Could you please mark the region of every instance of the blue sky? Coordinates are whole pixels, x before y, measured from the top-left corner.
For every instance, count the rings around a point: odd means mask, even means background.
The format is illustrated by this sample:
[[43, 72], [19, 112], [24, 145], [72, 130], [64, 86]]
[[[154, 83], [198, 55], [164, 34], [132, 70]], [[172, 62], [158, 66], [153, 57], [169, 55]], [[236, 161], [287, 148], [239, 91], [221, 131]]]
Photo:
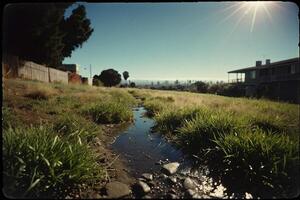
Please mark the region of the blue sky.
[[[262, 60], [269, 59], [273, 62], [298, 56], [299, 25], [298, 18], [298, 6], [291, 2], [274, 2], [263, 4], [245, 4], [234, 2], [193, 2], [189, 3], [83, 3], [87, 11], [87, 16], [91, 21], [94, 32], [88, 40], [82, 47], [75, 50], [70, 58], [65, 58], [64, 63], [75, 63], [81, 65], [80, 74], [89, 78], [89, 65], [92, 65], [92, 74], [100, 74], [103, 69], [114, 68], [121, 73], [125, 70], [129, 71], [129, 79], [160, 80], [190, 79], [195, 80], [227, 80], [227, 72], [234, 69], [253, 66], [256, 60]], [[256, 17], [254, 18], [254, 10], [257, 5]], [[67, 16], [73, 7], [66, 12]]]

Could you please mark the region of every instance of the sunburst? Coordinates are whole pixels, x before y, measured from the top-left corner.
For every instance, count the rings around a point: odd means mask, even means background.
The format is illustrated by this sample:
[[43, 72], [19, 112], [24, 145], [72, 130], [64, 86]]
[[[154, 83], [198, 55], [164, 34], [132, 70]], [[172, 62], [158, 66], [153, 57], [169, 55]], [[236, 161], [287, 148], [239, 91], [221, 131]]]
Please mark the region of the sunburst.
[[[244, 2], [240, 2], [233, 4], [235, 6], [231, 6], [227, 8], [224, 9], [226, 10], [233, 9], [231, 11], [231, 12], [228, 16], [223, 19], [222, 22], [224, 22], [228, 20], [232, 17], [236, 15], [240, 15], [231, 32], [232, 34], [238, 26], [245, 17], [247, 15], [252, 15], [252, 16], [250, 24], [250, 32], [253, 32], [255, 25], [255, 23], [258, 17], [257, 15], [258, 11], [263, 11], [269, 19], [272, 24], [273, 22], [272, 17], [270, 13], [269, 8], [270, 8], [276, 4], [275, 2], [267, 1], [248, 1]], [[238, 14], [239, 12], [243, 14]], [[236, 8], [234, 9], [231, 8]]]

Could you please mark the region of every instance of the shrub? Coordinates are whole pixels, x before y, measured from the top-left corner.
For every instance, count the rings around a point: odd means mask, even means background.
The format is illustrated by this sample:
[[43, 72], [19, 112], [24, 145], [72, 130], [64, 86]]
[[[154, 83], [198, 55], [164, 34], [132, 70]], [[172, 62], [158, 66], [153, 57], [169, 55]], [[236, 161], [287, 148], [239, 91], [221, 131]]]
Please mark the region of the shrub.
[[59, 195], [68, 187], [84, 182], [92, 182], [102, 176], [102, 171], [96, 163], [91, 151], [87, 146], [82, 144], [79, 135], [77, 135], [77, 141], [67, 139], [69, 138], [60, 138], [51, 127], [39, 126], [41, 127], [19, 128], [10, 128], [4, 131], [3, 138], [3, 161], [4, 187], [3, 191], [7, 196], [22, 197], [49, 197], [49, 195]]

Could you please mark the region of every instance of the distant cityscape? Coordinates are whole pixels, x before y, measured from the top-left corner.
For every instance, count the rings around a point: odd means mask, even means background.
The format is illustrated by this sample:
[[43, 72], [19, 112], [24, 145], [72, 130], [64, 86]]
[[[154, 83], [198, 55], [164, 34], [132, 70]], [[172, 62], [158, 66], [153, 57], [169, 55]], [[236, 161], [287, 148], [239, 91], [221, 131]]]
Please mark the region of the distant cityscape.
[[[182, 85], [187, 86], [192, 84], [198, 81], [202, 81], [208, 83], [222, 83], [226, 81], [222, 80], [200, 80], [202, 79], [194, 80], [145, 80], [131, 79], [133, 80], [128, 80], [128, 83], [133, 82], [138, 86], [154, 86], [152, 87], [159, 86], [169, 86]], [[121, 84], [126, 83], [125, 80], [122, 80]]]

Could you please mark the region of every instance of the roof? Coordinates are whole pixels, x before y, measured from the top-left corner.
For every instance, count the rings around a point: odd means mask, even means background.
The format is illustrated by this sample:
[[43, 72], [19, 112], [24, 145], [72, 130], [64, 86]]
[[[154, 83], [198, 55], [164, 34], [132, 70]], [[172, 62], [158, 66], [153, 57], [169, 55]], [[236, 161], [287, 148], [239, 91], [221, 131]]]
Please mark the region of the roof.
[[289, 59], [276, 62], [271, 63], [267, 65], [256, 66], [244, 68], [239, 69], [230, 71], [226, 73], [237, 73], [242, 72], [240, 73], [256, 69], [261, 69], [273, 67], [277, 67], [283, 65], [281, 64], [286, 64], [295, 62], [299, 62], [299, 57], [295, 57], [297, 58], [293, 58]]

